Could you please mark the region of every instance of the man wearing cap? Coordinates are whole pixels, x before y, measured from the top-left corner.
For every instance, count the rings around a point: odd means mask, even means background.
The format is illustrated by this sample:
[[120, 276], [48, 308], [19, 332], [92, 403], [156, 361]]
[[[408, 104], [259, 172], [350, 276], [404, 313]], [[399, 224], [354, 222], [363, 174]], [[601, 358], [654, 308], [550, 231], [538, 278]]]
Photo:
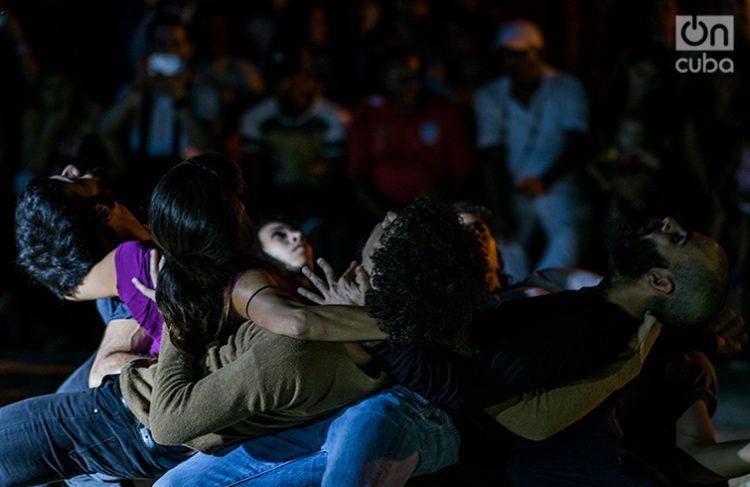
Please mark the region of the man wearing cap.
[[523, 245], [528, 243], [538, 222], [546, 239], [546, 247], [535, 268], [574, 266], [580, 253], [581, 230], [587, 213], [574, 174], [574, 166], [580, 159], [581, 142], [588, 129], [588, 108], [585, 94], [579, 81], [567, 74], [558, 71], [543, 62], [541, 52], [544, 47], [544, 38], [539, 28], [529, 21], [519, 20], [501, 25], [493, 47], [501, 51], [506, 73], [479, 88], [474, 99], [477, 130], [477, 144], [482, 154], [488, 200], [502, 214], [504, 193], [502, 189], [503, 171], [507, 171], [509, 204], [517, 225], [517, 238]]

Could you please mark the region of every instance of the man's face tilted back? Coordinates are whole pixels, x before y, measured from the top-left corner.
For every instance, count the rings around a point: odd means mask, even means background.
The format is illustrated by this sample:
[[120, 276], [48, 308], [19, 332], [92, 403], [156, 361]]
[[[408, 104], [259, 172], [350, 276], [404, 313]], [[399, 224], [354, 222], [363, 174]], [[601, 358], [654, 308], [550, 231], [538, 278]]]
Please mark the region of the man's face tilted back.
[[653, 296], [650, 308], [667, 327], [681, 328], [707, 320], [714, 316], [724, 304], [728, 291], [728, 266], [726, 256], [720, 246], [714, 239], [696, 232], [687, 231], [672, 218], [665, 218], [646, 226], [637, 233], [624, 236], [622, 242], [615, 245], [619, 248], [619, 258], [615, 251], [615, 270], [622, 275], [638, 280]]
[[374, 226], [365, 243], [362, 249], [361, 260], [361, 264], [370, 277], [373, 275], [373, 266], [372, 257], [375, 251], [379, 247], [386, 228], [396, 219], [396, 214], [390, 210], [381, 222], [379, 222]]
[[18, 264], [34, 278], [61, 298], [67, 296], [81, 281], [94, 265], [121, 241], [148, 239], [148, 231], [124, 206], [117, 203], [108, 189], [98, 177], [83, 173], [73, 166], [67, 166], [61, 175], [48, 178], [34, 178], [21, 195], [16, 208], [16, 242], [18, 249]]
[[703, 266], [715, 270], [719, 268], [721, 249], [718, 243], [714, 239], [699, 233], [685, 230], [674, 218], [667, 217], [651, 227], [642, 237], [653, 242], [659, 254], [673, 265], [692, 265]]

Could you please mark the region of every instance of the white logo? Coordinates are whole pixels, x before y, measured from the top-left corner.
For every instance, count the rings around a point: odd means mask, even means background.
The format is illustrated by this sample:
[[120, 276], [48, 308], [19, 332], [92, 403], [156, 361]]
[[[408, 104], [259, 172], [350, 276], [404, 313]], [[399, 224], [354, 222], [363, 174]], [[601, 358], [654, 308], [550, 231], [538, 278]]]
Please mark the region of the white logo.
[[676, 31], [677, 35], [676, 46], [676, 51], [732, 51], [734, 47], [734, 20], [732, 15], [717, 16], [703, 15], [677, 15], [676, 20]]
[[677, 51], [691, 51], [684, 57], [679, 57], [675, 62], [675, 68], [680, 73], [734, 73], [734, 61], [729, 57], [715, 58], [707, 53], [718, 51], [734, 51], [734, 21], [733, 16], [703, 15], [677, 15], [676, 20], [676, 42], [675, 47]]

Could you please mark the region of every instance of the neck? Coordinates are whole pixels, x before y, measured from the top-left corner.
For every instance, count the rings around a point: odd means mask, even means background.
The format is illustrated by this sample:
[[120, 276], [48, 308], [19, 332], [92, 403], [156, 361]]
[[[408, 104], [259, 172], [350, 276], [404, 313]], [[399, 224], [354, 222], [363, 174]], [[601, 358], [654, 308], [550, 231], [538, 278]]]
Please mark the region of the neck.
[[648, 309], [647, 303], [648, 299], [640, 290], [638, 284], [634, 282], [611, 278], [606, 278], [598, 287], [599, 293], [607, 301], [621, 307], [628, 315], [637, 320], [641, 320]]
[[112, 211], [113, 215], [109, 222], [109, 226], [113, 229], [119, 242], [131, 240], [144, 241], [150, 240], [151, 236], [147, 227], [140, 223], [136, 217], [123, 205], [116, 203]]

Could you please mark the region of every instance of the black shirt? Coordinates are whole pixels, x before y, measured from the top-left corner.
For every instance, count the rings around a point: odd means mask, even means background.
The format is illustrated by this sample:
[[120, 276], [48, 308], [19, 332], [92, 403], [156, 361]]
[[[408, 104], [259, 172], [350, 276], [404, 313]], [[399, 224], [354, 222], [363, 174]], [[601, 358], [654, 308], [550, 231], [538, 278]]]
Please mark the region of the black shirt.
[[482, 313], [472, 326], [472, 343], [477, 352], [472, 355], [461, 355], [444, 347], [415, 345], [400, 347], [383, 343], [371, 350], [383, 363], [384, 369], [398, 382], [449, 411], [468, 411], [482, 409], [537, 387], [551, 387], [590, 375], [614, 360], [624, 349], [627, 342], [639, 327], [639, 322], [628, 315], [622, 308], [603, 299], [596, 288], [587, 288], [580, 291], [567, 291], [532, 298], [506, 301]]

